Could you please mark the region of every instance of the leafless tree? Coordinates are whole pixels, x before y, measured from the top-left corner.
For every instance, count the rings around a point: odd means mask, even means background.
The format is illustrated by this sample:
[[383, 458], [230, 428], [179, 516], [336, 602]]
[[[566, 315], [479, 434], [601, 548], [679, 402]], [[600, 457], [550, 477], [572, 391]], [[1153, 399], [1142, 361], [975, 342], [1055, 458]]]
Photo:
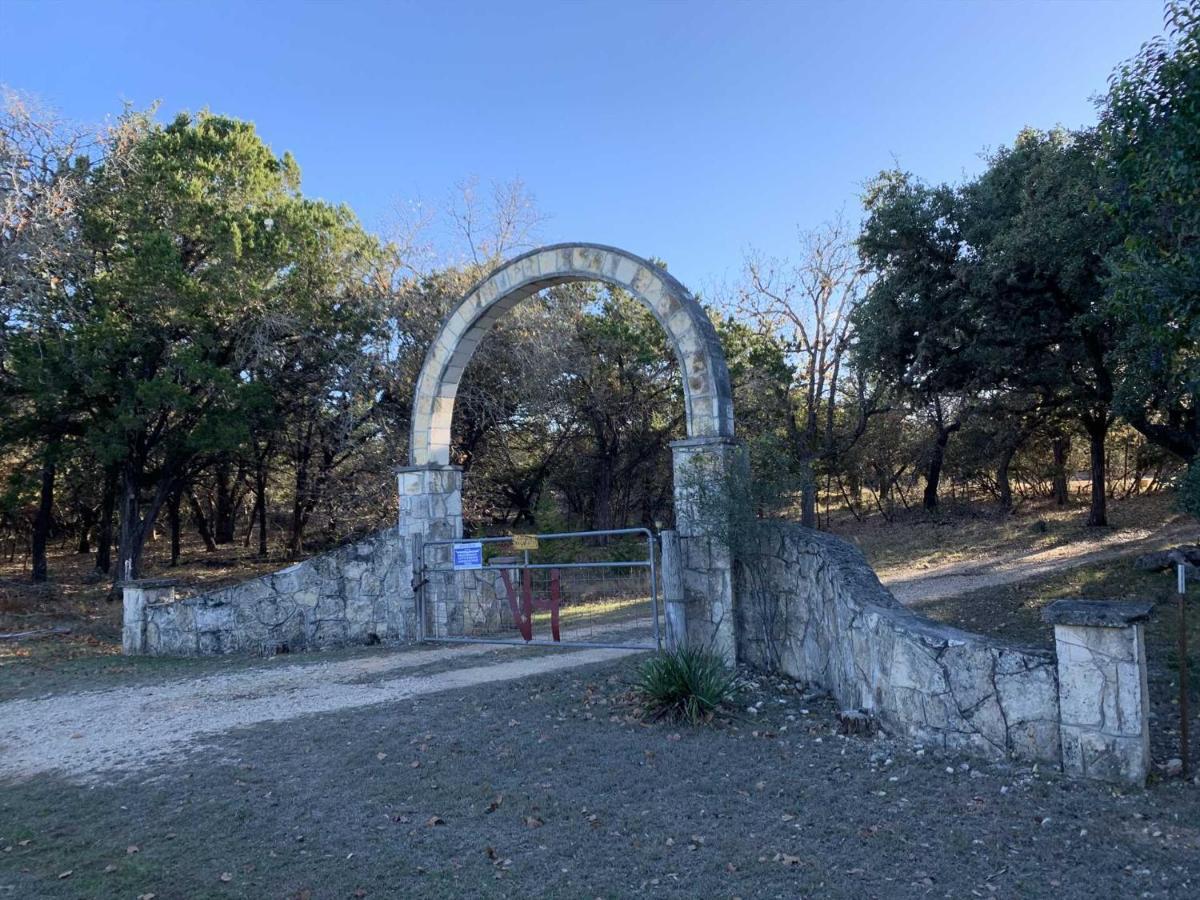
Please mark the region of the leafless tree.
[[493, 183], [490, 198], [485, 201], [480, 198], [478, 179], [473, 177], [458, 183], [456, 195], [448, 207], [448, 215], [473, 265], [480, 266], [532, 246], [540, 226], [547, 218], [537, 207], [536, 199], [520, 178]]
[[[794, 458], [802, 471], [802, 522], [809, 527], [816, 526], [816, 465], [841, 453], [861, 435], [876, 403], [863, 379], [848, 377], [848, 352], [852, 339], [852, 312], [866, 291], [868, 275], [861, 266], [849, 224], [841, 216], [799, 236], [799, 258], [795, 261], [767, 258], [752, 252], [746, 256], [743, 282], [737, 296], [738, 311], [776, 338], [785, 349], [794, 371], [787, 431]], [[839, 413], [854, 410], [851, 423], [839, 423]]]

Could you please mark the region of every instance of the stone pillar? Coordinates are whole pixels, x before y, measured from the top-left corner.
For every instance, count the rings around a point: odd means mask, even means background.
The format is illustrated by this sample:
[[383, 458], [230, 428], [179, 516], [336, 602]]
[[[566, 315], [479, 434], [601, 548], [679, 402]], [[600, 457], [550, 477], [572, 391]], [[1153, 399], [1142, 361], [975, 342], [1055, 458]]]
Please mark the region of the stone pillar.
[[676, 520], [679, 549], [679, 577], [682, 583], [683, 631], [686, 645], [710, 649], [719, 654], [732, 666], [736, 661], [736, 645], [732, 556], [729, 544], [729, 500], [728, 479], [735, 467], [744, 463], [741, 444], [729, 437], [699, 437], [672, 442]]
[[661, 533], [661, 576], [665, 623], [665, 645], [668, 650], [676, 650], [686, 642], [686, 608], [684, 600], [679, 538], [676, 531], [666, 530]]
[[[398, 530], [402, 557], [396, 627], [398, 633], [413, 639], [419, 635], [413, 576], [421, 561], [414, 558], [417, 536], [424, 542], [450, 540], [462, 538], [462, 470], [459, 466], [430, 464], [398, 468], [399, 514]], [[426, 596], [431, 612], [426, 624], [431, 629], [431, 636], [444, 636], [455, 598], [448, 596], [454, 582], [435, 576], [436, 583], [427, 582]], [[441, 564], [449, 559], [449, 546], [425, 550], [425, 563]], [[446, 557], [434, 559], [433, 554]]]
[[1147, 671], [1143, 624], [1149, 617], [1153, 604], [1146, 602], [1065, 599], [1054, 602], [1043, 611], [1043, 619], [1054, 626], [1057, 660], [1061, 744], [1064, 771], [1069, 775], [1120, 783], [1144, 784], [1150, 765]]
[[160, 579], [143, 579], [134, 581], [127, 581], [122, 584], [123, 606], [122, 650], [125, 655], [142, 655], [152, 651], [147, 645], [147, 629], [148, 605], [153, 604], [174, 602], [176, 580]]

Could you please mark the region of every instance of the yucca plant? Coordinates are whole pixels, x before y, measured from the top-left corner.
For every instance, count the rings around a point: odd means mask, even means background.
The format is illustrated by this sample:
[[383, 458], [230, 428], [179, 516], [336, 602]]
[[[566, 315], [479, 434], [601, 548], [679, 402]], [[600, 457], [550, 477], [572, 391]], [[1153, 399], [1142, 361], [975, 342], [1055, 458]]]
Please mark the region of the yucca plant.
[[685, 721], [693, 725], [709, 721], [718, 707], [732, 696], [734, 675], [719, 655], [708, 651], [684, 648], [661, 653], [648, 660], [639, 667], [635, 689], [648, 715], [655, 720], [666, 718]]

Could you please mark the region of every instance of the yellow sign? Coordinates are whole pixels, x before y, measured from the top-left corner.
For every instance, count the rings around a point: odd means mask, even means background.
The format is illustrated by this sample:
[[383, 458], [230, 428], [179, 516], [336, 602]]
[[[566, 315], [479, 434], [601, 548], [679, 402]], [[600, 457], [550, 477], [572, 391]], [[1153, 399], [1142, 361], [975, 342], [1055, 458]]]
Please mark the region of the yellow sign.
[[538, 539], [535, 535], [521, 534], [515, 534], [511, 536], [512, 548], [519, 551], [526, 551], [537, 550], [539, 545]]

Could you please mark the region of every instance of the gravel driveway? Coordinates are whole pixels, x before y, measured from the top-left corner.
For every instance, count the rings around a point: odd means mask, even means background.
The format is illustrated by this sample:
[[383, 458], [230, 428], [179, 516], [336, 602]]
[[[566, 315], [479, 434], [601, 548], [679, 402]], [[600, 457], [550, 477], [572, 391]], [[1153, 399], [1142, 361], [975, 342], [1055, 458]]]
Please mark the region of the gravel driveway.
[[[0, 703], [0, 777], [26, 777], [53, 771], [77, 782], [102, 780], [116, 772], [140, 769], [163, 757], [186, 753], [223, 732], [266, 722], [279, 722], [307, 715], [400, 701], [443, 691], [559, 671], [615, 659], [638, 651], [592, 650], [536, 655], [509, 653], [515, 658], [471, 666], [472, 657], [500, 655], [492, 645], [468, 645], [450, 648], [400, 651], [330, 663], [287, 665], [276, 660], [234, 673], [93, 692], [77, 692]], [[459, 666], [433, 673], [386, 678], [390, 673], [454, 662]]]

